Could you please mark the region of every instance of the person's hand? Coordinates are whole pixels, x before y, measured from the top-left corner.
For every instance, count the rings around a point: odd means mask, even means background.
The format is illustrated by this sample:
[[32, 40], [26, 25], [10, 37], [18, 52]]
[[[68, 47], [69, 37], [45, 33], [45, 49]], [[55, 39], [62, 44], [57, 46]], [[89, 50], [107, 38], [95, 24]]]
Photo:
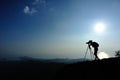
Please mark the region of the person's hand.
[[91, 49], [90, 45], [89, 44], [89, 49]]

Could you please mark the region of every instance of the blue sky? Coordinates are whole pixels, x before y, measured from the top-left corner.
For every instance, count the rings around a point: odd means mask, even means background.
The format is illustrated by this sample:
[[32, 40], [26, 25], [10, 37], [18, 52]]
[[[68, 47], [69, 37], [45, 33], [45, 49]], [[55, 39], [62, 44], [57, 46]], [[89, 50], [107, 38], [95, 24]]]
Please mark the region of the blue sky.
[[[39, 58], [83, 58], [87, 47], [86, 42], [91, 39], [94, 41], [96, 41], [100, 44], [99, 51], [99, 52], [103, 51], [109, 54], [111, 57], [114, 56], [114, 51], [119, 50], [120, 44], [119, 46], [120, 37], [119, 39], [120, 19], [120, 1], [118, 0], [1, 0], [0, 3], [0, 38], [0, 52], [1, 58], [4, 57], [8, 58], [10, 57], [29, 56]], [[106, 28], [104, 32], [99, 34], [94, 31], [94, 24], [101, 22], [105, 24], [105, 28]]]

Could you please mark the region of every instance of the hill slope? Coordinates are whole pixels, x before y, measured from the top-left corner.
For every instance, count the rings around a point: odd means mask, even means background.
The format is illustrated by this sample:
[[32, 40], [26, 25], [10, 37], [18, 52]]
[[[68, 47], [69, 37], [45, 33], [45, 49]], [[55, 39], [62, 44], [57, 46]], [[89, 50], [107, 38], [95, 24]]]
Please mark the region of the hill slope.
[[103, 80], [108, 79], [106, 80], [110, 79], [114, 79], [115, 80], [120, 78], [119, 75], [120, 69], [120, 65], [119, 67], [120, 63], [120, 58], [108, 58], [110, 59], [106, 59], [94, 61], [89, 61], [76, 63], [67, 65], [62, 69], [58, 72], [55, 79], [58, 80], [70, 80], [68, 79], [73, 80], [99, 80], [97, 79]]
[[109, 79], [115, 79], [113, 80], [119, 79], [120, 65], [119, 67], [120, 62], [120, 58], [108, 58], [110, 59], [106, 59], [95, 61], [88, 61], [73, 63], [65, 64], [67, 63], [61, 63], [49, 62], [31, 61], [5, 61], [0, 62], [0, 80], [4, 80], [9, 79], [14, 80], [12, 79], [19, 80], [17, 79], [26, 80], [24, 79], [29, 80], [27, 79], [34, 80], [70, 80], [68, 79], [77, 80], [95, 80], [102, 79], [100, 80]]

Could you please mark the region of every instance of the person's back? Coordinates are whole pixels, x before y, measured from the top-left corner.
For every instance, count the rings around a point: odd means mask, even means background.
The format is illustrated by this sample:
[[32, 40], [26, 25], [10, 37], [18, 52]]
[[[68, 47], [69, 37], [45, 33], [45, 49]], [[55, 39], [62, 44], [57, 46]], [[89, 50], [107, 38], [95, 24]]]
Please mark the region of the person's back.
[[92, 47], [97, 48], [99, 47], [99, 44], [96, 42], [92, 42], [91, 46], [92, 44]]

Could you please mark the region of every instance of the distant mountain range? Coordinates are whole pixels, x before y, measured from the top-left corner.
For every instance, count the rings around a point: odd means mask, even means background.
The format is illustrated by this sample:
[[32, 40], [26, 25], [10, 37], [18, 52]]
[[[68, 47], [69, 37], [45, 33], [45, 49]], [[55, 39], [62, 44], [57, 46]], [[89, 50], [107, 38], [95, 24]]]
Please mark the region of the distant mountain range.
[[47, 62], [51, 62], [64, 63], [72, 63], [84, 61], [84, 59], [83, 58], [77, 59], [73, 59], [65, 58], [61, 58], [49, 59], [39, 59], [28, 57], [20, 57], [20, 60], [27, 60], [36, 61]]
[[34, 58], [26, 56], [22, 57], [21, 57], [14, 59], [5, 59], [7, 58], [0, 59], [0, 61], [38, 61], [48, 63], [49, 62], [62, 63], [72, 63], [81, 62], [85, 60], [82, 58], [76, 59], [62, 58], [48, 59], [43, 59], [39, 58], [41, 59], [37, 58]]
[[47, 59], [49, 60], [44, 60], [48, 62], [52, 62], [63, 63], [74, 63], [83, 61], [85, 59]]

